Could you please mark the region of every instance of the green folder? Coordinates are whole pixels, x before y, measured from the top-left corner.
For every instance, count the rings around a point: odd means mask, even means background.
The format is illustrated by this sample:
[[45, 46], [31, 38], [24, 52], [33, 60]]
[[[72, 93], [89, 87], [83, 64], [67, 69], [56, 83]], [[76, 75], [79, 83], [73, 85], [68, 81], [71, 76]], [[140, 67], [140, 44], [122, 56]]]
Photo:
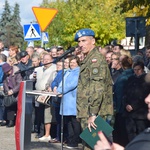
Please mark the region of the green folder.
[[105, 135], [109, 137], [113, 130], [113, 128], [103, 119], [99, 116], [95, 119], [95, 123], [97, 126], [96, 130], [92, 128], [91, 133], [87, 127], [80, 135], [80, 138], [86, 142], [93, 150], [94, 148], [94, 147], [98, 140], [100, 140], [99, 136], [98, 138], [98, 133], [99, 131], [103, 131], [105, 134]]

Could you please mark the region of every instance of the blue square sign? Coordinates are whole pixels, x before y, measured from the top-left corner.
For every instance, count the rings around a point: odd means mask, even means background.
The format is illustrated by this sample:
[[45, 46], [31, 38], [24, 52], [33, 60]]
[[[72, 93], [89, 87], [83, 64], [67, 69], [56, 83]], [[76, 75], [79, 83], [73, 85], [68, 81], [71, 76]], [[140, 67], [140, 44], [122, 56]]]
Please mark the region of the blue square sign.
[[42, 39], [43, 43], [48, 43], [49, 41], [49, 37], [48, 32], [42, 32]]
[[23, 26], [24, 32], [24, 40], [26, 41], [30, 41], [41, 40], [41, 32], [39, 24], [27, 24]]

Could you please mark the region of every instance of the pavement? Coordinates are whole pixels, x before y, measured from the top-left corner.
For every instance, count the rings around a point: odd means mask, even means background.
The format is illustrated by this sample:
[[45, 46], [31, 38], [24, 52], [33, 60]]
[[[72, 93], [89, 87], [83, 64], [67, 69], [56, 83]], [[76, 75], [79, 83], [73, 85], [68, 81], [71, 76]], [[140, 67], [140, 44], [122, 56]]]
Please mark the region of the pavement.
[[[0, 126], [0, 150], [16, 150], [15, 141], [15, 127], [7, 128], [5, 127], [7, 126]], [[61, 143], [53, 143], [43, 142], [39, 142], [38, 139], [35, 138], [35, 134], [33, 132], [31, 135], [31, 147], [30, 145], [31, 149], [29, 150], [63, 150], [61, 149], [65, 150], [69, 150], [67, 148], [63, 148], [61, 147]], [[81, 150], [82, 148], [81, 144], [79, 144], [79, 146], [78, 150]]]

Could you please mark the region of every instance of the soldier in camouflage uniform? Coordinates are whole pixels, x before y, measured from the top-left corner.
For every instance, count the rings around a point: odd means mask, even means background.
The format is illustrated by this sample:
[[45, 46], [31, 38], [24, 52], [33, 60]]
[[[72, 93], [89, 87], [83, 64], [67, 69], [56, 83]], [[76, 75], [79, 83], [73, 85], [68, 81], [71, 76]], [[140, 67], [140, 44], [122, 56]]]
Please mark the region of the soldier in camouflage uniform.
[[[85, 58], [81, 64], [79, 80], [78, 86], [77, 101], [77, 117], [80, 121], [81, 123], [82, 129], [85, 129], [88, 125], [88, 127], [91, 132], [91, 127], [96, 128], [94, 121], [95, 120], [97, 115], [99, 115], [105, 119], [108, 115], [112, 115], [113, 113], [112, 89], [112, 81], [108, 67], [108, 66], [104, 57], [103, 57], [95, 46], [95, 37], [94, 39], [95, 34], [93, 30], [87, 29], [81, 29], [76, 33], [75, 37], [75, 41], [77, 41], [79, 46], [84, 54]], [[84, 146], [84, 149], [91, 149], [85, 146]]]

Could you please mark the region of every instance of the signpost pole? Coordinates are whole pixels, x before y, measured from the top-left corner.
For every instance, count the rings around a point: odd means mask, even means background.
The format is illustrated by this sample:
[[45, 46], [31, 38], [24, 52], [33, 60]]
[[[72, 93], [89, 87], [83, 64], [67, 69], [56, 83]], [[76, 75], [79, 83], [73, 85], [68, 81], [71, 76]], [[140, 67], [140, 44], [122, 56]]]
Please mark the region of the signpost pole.
[[41, 47], [43, 47], [43, 32], [40, 34], [42, 35], [41, 38]]
[[138, 32], [139, 34], [138, 29], [138, 20], [135, 20], [135, 38], [134, 36], [135, 40], [135, 49], [136, 55], [139, 50], [139, 37]]

